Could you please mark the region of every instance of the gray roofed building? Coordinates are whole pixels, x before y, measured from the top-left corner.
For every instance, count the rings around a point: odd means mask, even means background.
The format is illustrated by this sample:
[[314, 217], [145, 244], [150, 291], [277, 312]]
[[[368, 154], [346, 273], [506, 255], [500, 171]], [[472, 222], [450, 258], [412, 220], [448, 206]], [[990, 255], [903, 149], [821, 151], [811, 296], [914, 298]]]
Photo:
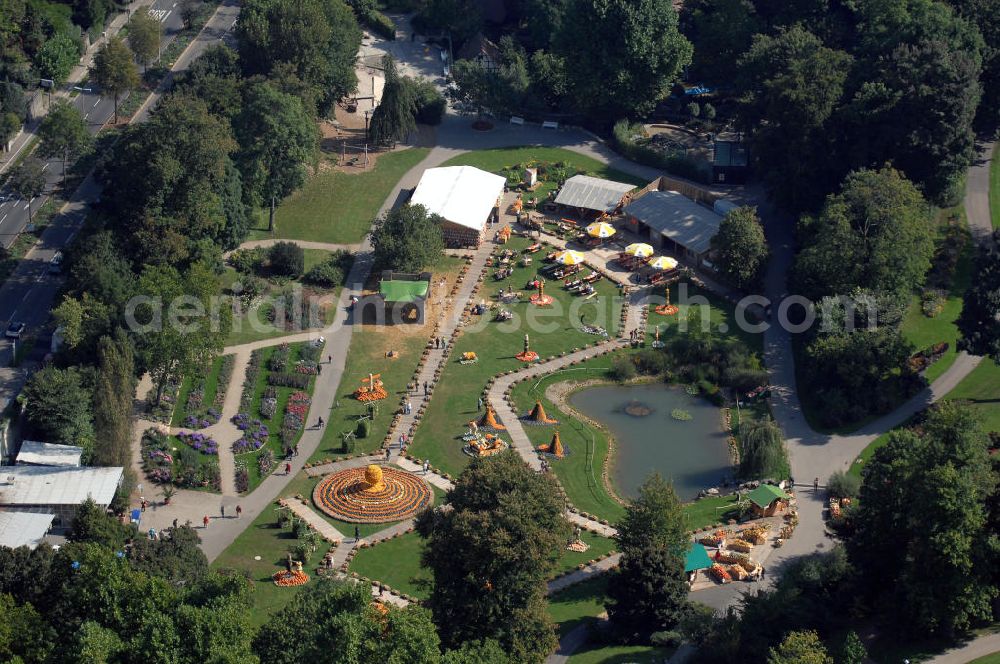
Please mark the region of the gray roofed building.
[[49, 513], [37, 513], [13, 511], [0, 511], [0, 546], [15, 548], [22, 546], [26, 546], [33, 549], [39, 544], [48, 531], [56, 515]]
[[55, 444], [26, 440], [22, 443], [16, 459], [16, 465], [79, 466], [83, 450], [82, 447]]
[[620, 205], [626, 194], [636, 188], [634, 185], [612, 181], [585, 175], [575, 175], [566, 180], [555, 199], [555, 204], [603, 212], [610, 212]]
[[639, 223], [649, 228], [651, 236], [657, 234], [688, 250], [692, 254], [702, 257], [708, 252], [711, 246], [711, 240], [718, 232], [722, 217], [711, 210], [675, 191], [652, 191], [624, 207], [624, 213]]
[[16, 466], [0, 467], [0, 510], [10, 510], [40, 513], [54, 513], [58, 519], [68, 520], [72, 518], [77, 507], [91, 497], [98, 506], [106, 507], [111, 503], [123, 477], [123, 467]]

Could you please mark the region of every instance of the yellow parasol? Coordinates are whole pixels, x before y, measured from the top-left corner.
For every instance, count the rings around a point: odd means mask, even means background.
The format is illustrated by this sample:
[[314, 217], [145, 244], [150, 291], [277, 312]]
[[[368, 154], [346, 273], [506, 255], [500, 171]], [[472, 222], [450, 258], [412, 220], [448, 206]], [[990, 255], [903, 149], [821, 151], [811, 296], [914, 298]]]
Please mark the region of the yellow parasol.
[[616, 229], [611, 225], [606, 222], [596, 222], [587, 226], [586, 230], [589, 235], [596, 238], [608, 238], [612, 236], [616, 233]]
[[555, 258], [556, 262], [563, 265], [575, 265], [583, 263], [585, 259], [584, 254], [578, 251], [572, 250], [565, 250], [558, 253]]
[[648, 266], [657, 270], [667, 270], [676, 268], [678, 265], [678, 261], [672, 257], [660, 256], [648, 263]]
[[644, 243], [635, 243], [628, 245], [625, 249], [625, 253], [640, 258], [647, 258], [653, 255], [654, 251], [653, 247], [651, 245]]

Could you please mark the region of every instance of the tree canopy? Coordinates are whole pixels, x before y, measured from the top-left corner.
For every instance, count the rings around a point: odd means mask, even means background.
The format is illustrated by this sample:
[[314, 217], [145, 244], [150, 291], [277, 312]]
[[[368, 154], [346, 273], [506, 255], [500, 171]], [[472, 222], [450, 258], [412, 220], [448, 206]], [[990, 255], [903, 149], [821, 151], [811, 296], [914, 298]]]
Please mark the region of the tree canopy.
[[416, 111], [416, 102], [413, 88], [404, 81], [397, 71], [394, 59], [388, 54], [382, 58], [382, 68], [385, 81], [381, 99], [371, 118], [369, 135], [373, 144], [381, 146], [389, 146], [405, 140], [416, 127], [415, 115]]
[[974, 273], [963, 299], [962, 310], [956, 323], [962, 336], [959, 342], [959, 347], [975, 355], [988, 355], [996, 361], [1000, 361], [1000, 254], [994, 242], [980, 249], [975, 262]]
[[443, 234], [441, 227], [443, 220], [439, 215], [429, 214], [422, 205], [405, 205], [390, 211], [376, 221], [371, 236], [376, 264], [384, 268], [407, 272], [417, 272], [435, 263], [444, 246]]
[[428, 603], [444, 644], [450, 647], [484, 639], [496, 639], [516, 662], [541, 662], [557, 645], [545, 604], [546, 581], [554, 569], [569, 534], [569, 525], [563, 514], [563, 501], [552, 478], [529, 469], [515, 452], [509, 451], [492, 457], [473, 460], [448, 494], [448, 510], [425, 511], [417, 520], [417, 530], [426, 540], [421, 562], [433, 572], [434, 584]]
[[103, 92], [111, 94], [114, 100], [114, 124], [118, 122], [118, 107], [121, 94], [138, 86], [139, 82], [138, 72], [132, 59], [132, 55], [125, 43], [117, 36], [109, 39], [94, 56], [91, 75]]
[[721, 272], [725, 275], [739, 288], [747, 290], [759, 287], [766, 265], [768, 254], [768, 248], [763, 228], [754, 208], [748, 207], [741, 207], [727, 213], [720, 224], [719, 231], [712, 239], [712, 248], [717, 256], [716, 263]]

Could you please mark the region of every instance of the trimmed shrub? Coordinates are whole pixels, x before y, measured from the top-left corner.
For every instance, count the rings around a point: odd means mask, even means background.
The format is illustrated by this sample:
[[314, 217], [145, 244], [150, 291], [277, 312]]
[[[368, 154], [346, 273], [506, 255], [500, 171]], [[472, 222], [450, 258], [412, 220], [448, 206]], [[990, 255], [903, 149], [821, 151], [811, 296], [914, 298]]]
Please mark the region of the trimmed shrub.
[[406, 79], [410, 82], [416, 106], [415, 118], [418, 123], [435, 126], [441, 124], [446, 108], [446, 99], [430, 81]]
[[635, 377], [637, 372], [635, 364], [627, 357], [616, 357], [608, 371], [608, 376], [613, 380], [620, 382], [625, 382]]
[[861, 480], [857, 477], [841, 471], [836, 471], [828, 478], [827, 485], [827, 490], [830, 495], [837, 498], [855, 498], [859, 493], [861, 485]]
[[292, 242], [278, 242], [269, 249], [268, 257], [272, 274], [295, 278], [301, 276], [304, 270], [304, 250], [299, 245]]
[[371, 429], [371, 421], [367, 419], [360, 419], [357, 423], [355, 434], [358, 439], [366, 438], [369, 437]]

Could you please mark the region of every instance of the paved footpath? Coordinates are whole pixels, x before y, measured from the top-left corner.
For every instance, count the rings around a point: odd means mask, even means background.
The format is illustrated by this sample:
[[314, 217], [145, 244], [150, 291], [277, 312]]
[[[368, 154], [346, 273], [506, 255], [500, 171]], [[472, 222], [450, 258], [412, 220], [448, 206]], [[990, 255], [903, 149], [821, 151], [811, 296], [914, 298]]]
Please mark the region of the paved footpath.
[[313, 510], [308, 505], [293, 497], [279, 499], [279, 503], [284, 506], [289, 508], [293, 513], [315, 529], [326, 541], [339, 543], [343, 541], [344, 536], [327, 521]]

